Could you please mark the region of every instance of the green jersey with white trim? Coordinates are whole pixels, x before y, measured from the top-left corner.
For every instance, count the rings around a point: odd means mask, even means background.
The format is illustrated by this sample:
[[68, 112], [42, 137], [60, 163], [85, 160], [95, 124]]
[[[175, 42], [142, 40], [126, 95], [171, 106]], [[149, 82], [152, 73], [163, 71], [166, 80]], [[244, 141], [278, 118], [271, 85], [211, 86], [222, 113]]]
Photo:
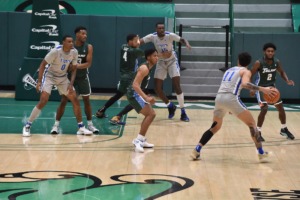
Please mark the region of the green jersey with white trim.
[[[79, 64], [86, 63], [86, 58], [88, 54], [88, 43], [85, 43], [81, 46], [75, 46], [75, 45], [73, 46], [77, 49], [78, 53], [78, 58], [77, 63]], [[86, 76], [88, 73], [88, 69], [86, 68], [84, 69], [77, 69], [76, 76], [76, 78], [86, 77]]]
[[134, 48], [130, 46], [127, 44], [123, 44], [121, 48], [120, 61], [120, 68], [121, 78], [126, 78], [133, 79], [136, 70], [138, 66], [138, 58], [140, 58], [144, 56], [144, 52], [142, 49], [138, 48]]
[[259, 60], [260, 64], [255, 81], [256, 84], [260, 86], [273, 86], [275, 85], [277, 70], [278, 65], [279, 61], [278, 59], [274, 57], [273, 60], [272, 64], [268, 65], [270, 64], [266, 63], [264, 58], [263, 58]]

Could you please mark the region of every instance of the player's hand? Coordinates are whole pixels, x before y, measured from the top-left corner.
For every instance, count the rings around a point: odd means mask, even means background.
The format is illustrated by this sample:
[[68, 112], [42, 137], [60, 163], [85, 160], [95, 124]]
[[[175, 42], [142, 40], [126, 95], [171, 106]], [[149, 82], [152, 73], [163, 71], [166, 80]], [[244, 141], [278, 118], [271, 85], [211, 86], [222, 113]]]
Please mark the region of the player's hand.
[[38, 94], [39, 92], [40, 94], [41, 84], [39, 81], [36, 86], [36, 90]]
[[156, 104], [155, 103], [155, 100], [152, 96], [148, 95], [146, 99], [146, 101], [152, 105]]
[[289, 85], [294, 86], [294, 81], [292, 80], [288, 80], [287, 83]]
[[277, 92], [275, 88], [273, 87], [262, 87], [262, 90], [261, 91], [265, 94], [266, 94], [270, 97], [272, 98], [275, 97]]
[[252, 90], [251, 89], [249, 93], [251, 97], [254, 97], [256, 92], [257, 91]]
[[67, 94], [72, 94], [74, 92], [74, 88], [73, 85], [69, 84], [67, 91]]
[[191, 50], [192, 48], [190, 44], [187, 44], [186, 46], [188, 50]]

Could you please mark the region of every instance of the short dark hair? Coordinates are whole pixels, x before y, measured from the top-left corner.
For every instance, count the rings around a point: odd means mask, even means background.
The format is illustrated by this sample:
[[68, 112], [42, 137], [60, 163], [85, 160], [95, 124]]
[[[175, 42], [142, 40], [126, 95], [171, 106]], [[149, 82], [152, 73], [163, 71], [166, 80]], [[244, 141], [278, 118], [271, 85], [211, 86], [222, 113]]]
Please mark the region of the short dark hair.
[[244, 67], [248, 66], [250, 63], [252, 58], [250, 54], [247, 52], [243, 52], [238, 55], [239, 64]]
[[275, 44], [271, 43], [266, 43], [265, 45], [264, 43], [263, 50], [264, 51], [269, 48], [274, 48], [272, 49], [276, 50], [276, 48]]
[[130, 40], [132, 40], [139, 35], [135, 34], [128, 34], [126, 40], [127, 40], [127, 44]]
[[72, 38], [72, 36], [70, 35], [64, 35], [62, 39], [62, 41], [66, 41], [64, 40], [69, 37]]
[[144, 52], [146, 60], [149, 56], [151, 56], [155, 51], [156, 53], [156, 49], [152, 48], [150, 49], [146, 49]]
[[81, 30], [85, 30], [86, 31], [87, 30], [86, 27], [82, 26], [79, 26], [75, 28], [74, 32], [75, 34], [81, 31]]
[[164, 23], [162, 22], [157, 22], [155, 27], [157, 27], [159, 25], [164, 25]]

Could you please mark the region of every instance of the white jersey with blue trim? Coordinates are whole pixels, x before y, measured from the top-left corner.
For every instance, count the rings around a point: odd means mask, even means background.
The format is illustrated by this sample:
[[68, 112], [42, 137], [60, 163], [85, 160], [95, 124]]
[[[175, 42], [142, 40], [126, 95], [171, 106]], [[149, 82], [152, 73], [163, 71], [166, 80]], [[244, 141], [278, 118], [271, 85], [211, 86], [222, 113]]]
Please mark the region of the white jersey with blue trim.
[[174, 51], [175, 53], [173, 46], [173, 42], [179, 42], [181, 37], [174, 33], [169, 32], [165, 32], [165, 36], [163, 37], [158, 37], [157, 32], [154, 32], [154, 33], [146, 35], [146, 36], [142, 38], [145, 43], [147, 43], [152, 42], [154, 45], [158, 53], [169, 52], [173, 52], [172, 56], [169, 58], [168, 58], [164, 60], [169, 60], [170, 58], [174, 58], [175, 56]]
[[222, 80], [218, 93], [231, 93], [235, 95], [239, 95], [241, 90], [242, 89], [241, 84], [242, 79], [240, 75], [240, 70], [244, 69], [241, 67], [236, 67], [238, 66], [230, 68], [224, 73]]
[[46, 67], [45, 73], [48, 73], [54, 76], [60, 77], [63, 76], [67, 75], [69, 65], [70, 65], [71, 62], [73, 65], [77, 65], [78, 55], [78, 51], [74, 48], [73, 48], [68, 52], [64, 52], [63, 49], [62, 45], [60, 45], [50, 50], [50, 52], [46, 55], [44, 59], [48, 64]]

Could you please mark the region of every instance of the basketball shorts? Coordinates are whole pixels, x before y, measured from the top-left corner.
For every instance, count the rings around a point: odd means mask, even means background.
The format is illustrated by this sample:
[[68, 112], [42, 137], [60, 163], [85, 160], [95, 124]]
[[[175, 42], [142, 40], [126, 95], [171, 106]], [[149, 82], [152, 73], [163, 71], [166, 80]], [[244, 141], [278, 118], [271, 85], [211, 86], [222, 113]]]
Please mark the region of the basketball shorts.
[[59, 77], [51, 75], [52, 74], [47, 73], [43, 78], [41, 86], [41, 91], [44, 91], [48, 93], [49, 94], [51, 94], [51, 91], [56, 87], [60, 95], [67, 95], [68, 93], [68, 87], [70, 83], [69, 79], [68, 79], [67, 75]]
[[180, 76], [180, 69], [177, 58], [176, 59], [176, 55], [175, 57], [170, 59], [171, 60], [164, 61], [166, 60], [158, 60], [157, 64], [156, 65], [155, 73], [154, 74], [154, 78], [160, 79], [162, 80], [166, 79], [168, 73], [170, 77], [171, 78], [175, 77]]
[[118, 84], [117, 89], [119, 91], [124, 94], [128, 93], [127, 92], [127, 90], [132, 81], [132, 79], [125, 78], [121, 78]]
[[74, 86], [77, 94], [80, 95], [85, 96], [89, 96], [91, 94], [91, 90], [90, 83], [88, 75], [87, 75], [83, 77], [76, 77], [74, 82]]
[[137, 113], [141, 113], [140, 112], [146, 105], [147, 104], [148, 104], [139, 94], [134, 91], [131, 91], [127, 92], [127, 98], [129, 102], [133, 107], [136, 111]]
[[214, 116], [215, 116], [219, 118], [223, 118], [225, 115], [225, 114], [229, 112], [237, 116], [238, 115], [242, 112], [246, 110], [247, 110], [247, 108], [243, 102], [241, 100], [239, 96], [234, 95], [230, 93], [218, 93], [215, 100]]

